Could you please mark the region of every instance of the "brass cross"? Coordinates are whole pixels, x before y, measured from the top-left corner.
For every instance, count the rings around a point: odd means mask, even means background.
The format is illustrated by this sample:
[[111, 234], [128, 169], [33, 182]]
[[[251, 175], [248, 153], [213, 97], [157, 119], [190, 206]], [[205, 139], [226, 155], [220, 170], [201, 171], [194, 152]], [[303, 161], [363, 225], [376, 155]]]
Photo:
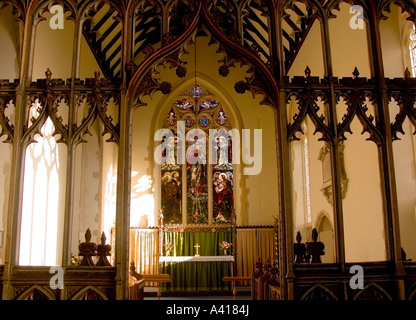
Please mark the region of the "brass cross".
[[196, 254], [193, 256], [198, 257], [201, 256], [199, 254], [199, 250], [200, 246], [198, 243], [193, 247], [196, 248]]

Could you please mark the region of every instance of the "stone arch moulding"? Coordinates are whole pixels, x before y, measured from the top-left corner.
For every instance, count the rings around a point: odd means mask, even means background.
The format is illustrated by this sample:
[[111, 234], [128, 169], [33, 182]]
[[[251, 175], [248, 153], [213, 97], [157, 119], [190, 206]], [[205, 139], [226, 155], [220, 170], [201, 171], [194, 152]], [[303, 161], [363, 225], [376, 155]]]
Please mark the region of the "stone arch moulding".
[[[153, 78], [152, 70], [161, 60], [165, 59], [171, 55], [175, 55], [175, 51], [180, 49], [192, 36], [199, 29], [204, 30], [207, 34], [219, 44], [225, 55], [232, 58], [227, 60], [238, 60], [250, 64], [253, 76], [245, 81], [240, 81], [236, 83], [235, 88], [236, 92], [242, 94], [249, 90], [253, 95], [261, 94], [265, 97], [263, 103], [271, 106], [277, 108], [278, 86], [275, 78], [272, 73], [260, 59], [255, 54], [224, 36], [222, 32], [217, 28], [211, 20], [209, 14], [203, 6], [201, 1], [198, 6], [195, 16], [185, 32], [179, 37], [170, 42], [166, 43], [163, 47], [155, 51], [150, 51], [149, 55], [145, 61], [139, 66], [134, 65], [134, 62], [130, 62], [127, 67], [133, 69], [132, 76], [127, 88], [126, 99], [127, 105], [133, 108], [141, 106], [140, 95], [150, 95], [158, 90], [165, 94], [170, 93], [172, 84], [165, 82], [160, 83]], [[227, 61], [224, 61], [225, 66]]]
[[326, 218], [329, 222], [333, 231], [335, 230], [334, 227], [333, 221], [331, 219], [328, 213], [324, 210], [322, 210], [318, 215], [317, 219], [316, 217], [315, 227], [318, 231], [323, 222], [324, 222]]
[[18, 297], [17, 296], [17, 300], [24, 300], [30, 296], [35, 290], [37, 290], [47, 297], [50, 300], [56, 300], [56, 298], [54, 295], [48, 288], [42, 287], [38, 285], [34, 285], [28, 289], [24, 292]]

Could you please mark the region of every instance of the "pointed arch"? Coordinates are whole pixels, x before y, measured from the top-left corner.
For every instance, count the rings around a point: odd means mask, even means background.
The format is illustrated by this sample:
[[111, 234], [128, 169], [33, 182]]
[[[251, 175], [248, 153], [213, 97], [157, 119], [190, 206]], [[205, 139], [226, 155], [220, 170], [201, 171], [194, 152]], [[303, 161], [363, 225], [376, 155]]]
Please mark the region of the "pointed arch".
[[353, 297], [353, 300], [366, 300], [368, 299], [364, 296], [367, 294], [370, 298], [372, 300], [392, 300], [392, 297], [388, 294], [386, 290], [381, 287], [381, 286], [374, 282], [368, 284]]
[[414, 285], [412, 289], [409, 291], [410, 293], [408, 296], [408, 300], [416, 300], [416, 285]]
[[329, 215], [325, 210], [322, 210], [318, 215], [315, 222], [315, 228], [319, 231], [321, 226], [322, 226], [325, 221], [326, 218], [329, 222], [332, 230], [336, 230], [334, 228], [334, 224]]
[[334, 293], [329, 289], [325, 286], [321, 284], [316, 284], [316, 285], [312, 287], [304, 294], [300, 300], [314, 300], [317, 298], [320, 300], [324, 299], [325, 300], [338, 300], [338, 299]]
[[96, 294], [101, 298], [104, 300], [109, 300], [107, 296], [103, 291], [96, 287], [91, 285], [86, 287], [85, 287], [79, 291], [73, 296], [71, 300], [79, 300], [83, 297], [90, 291]]
[[56, 300], [56, 298], [52, 291], [49, 289], [45, 287], [42, 287], [38, 285], [34, 285], [28, 289], [20, 295], [17, 299], [18, 300], [25, 300], [37, 290], [38, 291], [46, 297], [47, 299], [52, 300]]
[[[183, 46], [196, 31], [197, 27], [209, 34], [221, 46], [225, 53], [248, 63], [252, 66], [251, 70], [254, 75], [246, 81], [241, 81], [237, 82], [235, 88], [238, 93], [243, 93], [247, 91], [251, 91], [253, 95], [262, 94], [265, 96], [264, 103], [277, 108], [278, 85], [275, 77], [258, 56], [252, 52], [227, 38], [213, 23], [207, 8], [203, 6], [201, 1], [195, 13], [195, 16], [185, 32], [179, 37], [169, 42], [161, 48], [148, 55], [149, 56], [141, 65], [137, 67], [127, 89], [126, 100], [129, 106], [137, 106], [137, 95], [141, 93], [139, 89], [145, 87], [148, 95], [159, 90], [163, 92], [165, 88], [153, 78], [152, 69], [160, 60], [165, 58], [172, 54]], [[167, 88], [169, 93], [171, 88]]]

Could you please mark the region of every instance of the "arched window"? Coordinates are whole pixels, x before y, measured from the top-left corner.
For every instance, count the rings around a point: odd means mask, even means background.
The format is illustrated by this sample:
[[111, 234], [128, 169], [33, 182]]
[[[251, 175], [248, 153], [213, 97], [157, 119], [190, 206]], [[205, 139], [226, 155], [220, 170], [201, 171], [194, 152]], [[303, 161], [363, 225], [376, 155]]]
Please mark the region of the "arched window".
[[171, 224], [193, 224], [230, 223], [234, 204], [233, 187], [234, 179], [231, 142], [232, 136], [232, 127], [226, 110], [216, 98], [205, 89], [196, 85], [175, 100], [164, 120], [164, 131], [161, 149], [162, 154], [161, 171], [161, 207], [164, 217], [164, 223]]
[[416, 77], [416, 29], [415, 25], [413, 25], [413, 29], [411, 33], [410, 40], [411, 38], [410, 45], [410, 55], [411, 59], [412, 71], [413, 77]]

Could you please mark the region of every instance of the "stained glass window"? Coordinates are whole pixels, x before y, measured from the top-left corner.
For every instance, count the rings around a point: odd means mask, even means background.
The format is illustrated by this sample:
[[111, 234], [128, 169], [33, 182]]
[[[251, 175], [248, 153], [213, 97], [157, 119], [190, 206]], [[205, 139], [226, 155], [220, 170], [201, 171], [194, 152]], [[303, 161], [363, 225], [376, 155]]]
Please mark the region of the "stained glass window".
[[[196, 85], [176, 99], [165, 118], [164, 123], [164, 128], [169, 129], [172, 135], [166, 135], [163, 140], [164, 146], [162, 153], [165, 161], [161, 166], [161, 205], [165, 223], [183, 223], [194, 224], [221, 223], [230, 223], [234, 205], [234, 175], [232, 161], [232, 154], [231, 137], [228, 133], [232, 128], [226, 110], [216, 98], [203, 88]], [[180, 162], [177, 155], [182, 153], [178, 144], [181, 139], [178, 133], [183, 125], [185, 146], [185, 160]], [[213, 143], [208, 143], [211, 138]]]
[[[161, 184], [162, 188], [161, 192], [162, 198], [161, 207], [164, 214], [164, 218], [167, 223], [182, 223], [182, 177], [182, 168], [178, 163], [176, 155], [177, 153], [177, 136], [173, 131], [170, 136], [165, 137], [165, 139], [161, 142], [166, 144], [166, 148], [164, 148], [162, 156], [167, 158], [166, 159], [165, 163], [161, 165]], [[174, 112], [171, 110], [166, 121], [169, 123]]]

